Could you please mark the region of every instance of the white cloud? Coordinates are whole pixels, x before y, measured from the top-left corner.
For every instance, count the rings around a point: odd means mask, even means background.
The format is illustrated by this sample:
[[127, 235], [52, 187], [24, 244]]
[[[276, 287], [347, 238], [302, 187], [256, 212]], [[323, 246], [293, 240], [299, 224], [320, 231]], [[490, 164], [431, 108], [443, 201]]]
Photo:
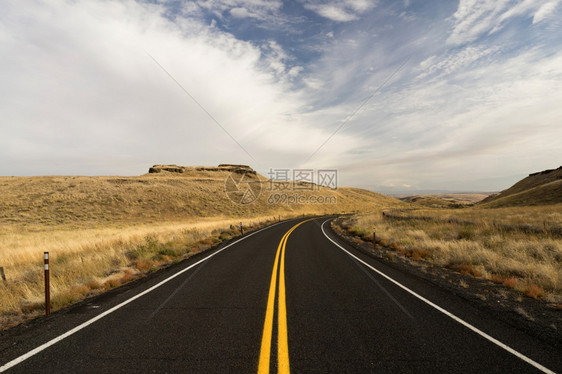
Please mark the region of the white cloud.
[[509, 0], [460, 0], [457, 10], [453, 16], [453, 30], [447, 41], [452, 44], [461, 44], [475, 40], [479, 36], [483, 33], [488, 32], [497, 25], [497, 19], [501, 13], [509, 4]]
[[362, 14], [376, 6], [378, 2], [371, 0], [333, 0], [327, 1], [307, 0], [303, 0], [305, 8], [306, 8], [315, 12], [321, 16], [336, 22], [346, 22], [358, 19]]
[[328, 4], [326, 5], [323, 4], [319, 5], [311, 5], [307, 7], [312, 10], [313, 10], [323, 17], [339, 22], [345, 22], [357, 19], [358, 17], [354, 13], [350, 12], [343, 8], [336, 6]]
[[[504, 179], [522, 172], [537, 171], [541, 168], [558, 167], [562, 135], [562, 129], [559, 125], [559, 111], [557, 103], [562, 101], [562, 53], [546, 58], [536, 49], [520, 55], [473, 68], [456, 71], [453, 76], [436, 80], [422, 80], [403, 90], [376, 100], [350, 129], [372, 141], [363, 158], [337, 165], [365, 184], [372, 183], [374, 178], [381, 185], [390, 180], [397, 184], [410, 184], [423, 189], [431, 188], [478, 189], [506, 188], [511, 184]], [[364, 176], [366, 170], [376, 170], [376, 177]], [[492, 181], [490, 176], [503, 177]]]
[[239, 18], [254, 18], [260, 20], [265, 20], [270, 19], [275, 16], [283, 5], [281, 0], [196, 0], [197, 5], [202, 8], [214, 13], [220, 18], [224, 12], [228, 12], [233, 16]]
[[417, 78], [422, 79], [428, 76], [450, 74], [475, 62], [482, 58], [498, 51], [498, 47], [492, 47], [488, 48], [480, 47], [467, 47], [462, 49], [453, 51], [442, 57], [432, 56], [421, 62], [417, 70], [421, 72], [420, 73]]
[[320, 79], [307, 77], [309, 78], [304, 78], [303, 81], [307, 86], [309, 88], [313, 90], [318, 91], [324, 88], [325, 86], [324, 81]]
[[293, 79], [297, 77], [304, 69], [302, 66], [295, 66], [291, 68], [287, 74], [289, 78]]
[[288, 79], [292, 79], [299, 74], [301, 69], [294, 70], [287, 67], [287, 63], [291, 61], [292, 59], [275, 40], [270, 40], [262, 46], [261, 50], [263, 54], [263, 60], [266, 67], [274, 73], [277, 78], [281, 81]]
[[539, 23], [540, 22], [545, 19], [552, 13], [553, 13], [556, 8], [561, 1], [559, 0], [554, 0], [546, 3], [542, 5], [541, 6], [536, 12], [533, 17], [533, 24]]
[[535, 0], [460, 0], [458, 7], [452, 18], [452, 30], [447, 40], [448, 44], [459, 45], [474, 41], [482, 35], [496, 32], [502, 29], [505, 25], [507, 20], [519, 16], [524, 16], [533, 17], [533, 22], [536, 23], [543, 19], [554, 10], [559, 0], [550, 1], [546, 4]]
[[232, 8], [230, 11], [231, 15], [237, 18], [246, 18], [251, 17], [251, 15], [246, 8]]
[[[18, 165], [17, 174], [120, 172], [116, 168], [132, 173], [145, 171], [146, 167], [156, 162], [203, 164], [226, 162], [268, 163], [275, 155], [265, 152], [281, 143], [280, 137], [253, 143], [255, 132], [278, 131], [285, 126], [286, 114], [301, 106], [302, 99], [272, 73], [270, 67], [264, 69], [262, 52], [258, 47], [189, 19], [171, 21], [163, 16], [165, 9], [159, 6], [142, 4], [131, 1], [95, 1], [46, 3], [17, 0], [1, 5], [0, 36], [0, 53], [3, 57], [0, 72], [1, 132], [10, 136], [0, 136], [0, 174], [14, 174], [13, 165]], [[253, 162], [144, 52], [149, 53], [259, 161]], [[270, 45], [278, 61], [288, 58], [276, 43]], [[306, 138], [307, 127], [303, 125], [296, 133]], [[298, 73], [298, 69], [288, 73], [291, 77]], [[138, 171], [130, 162], [143, 167]], [[286, 136], [295, 136], [285, 130]]]

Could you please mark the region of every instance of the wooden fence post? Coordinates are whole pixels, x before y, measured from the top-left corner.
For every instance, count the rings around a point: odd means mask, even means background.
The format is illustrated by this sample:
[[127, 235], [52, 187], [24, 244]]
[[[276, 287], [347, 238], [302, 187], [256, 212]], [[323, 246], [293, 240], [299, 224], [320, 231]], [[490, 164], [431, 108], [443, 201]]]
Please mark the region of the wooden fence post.
[[49, 252], [44, 252], [44, 261], [45, 283], [45, 313], [47, 316], [49, 315], [51, 310], [50, 299], [50, 280], [49, 259]]

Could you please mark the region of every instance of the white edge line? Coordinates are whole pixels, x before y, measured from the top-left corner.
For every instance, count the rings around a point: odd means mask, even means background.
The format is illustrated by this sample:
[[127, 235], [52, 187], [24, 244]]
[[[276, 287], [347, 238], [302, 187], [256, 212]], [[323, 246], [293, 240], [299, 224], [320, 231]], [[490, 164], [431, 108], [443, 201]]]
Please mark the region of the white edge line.
[[3, 372], [17, 365], [35, 355], [90, 325], [121, 308], [126, 305], [158, 288], [178, 276], [216, 255], [224, 250], [253, 235], [277, 225], [283, 222], [278, 222], [251, 233], [231, 243], [219, 250], [202, 259], [155, 285], [127, 300], [117, 305], [95, 317], [87, 321], [59, 336], [14, 359], [0, 367], [0, 372]]
[[393, 279], [354, 255], [344, 248], [331, 238], [327, 234], [324, 229], [324, 224], [332, 219], [325, 220], [321, 227], [323, 233], [329, 240], [343, 251], [372, 270], [396, 285], [417, 298], [464, 326], [498, 346], [545, 373], [552, 374], [556, 374], [556, 373], [515, 350], [489, 335], [448, 311], [442, 308]]

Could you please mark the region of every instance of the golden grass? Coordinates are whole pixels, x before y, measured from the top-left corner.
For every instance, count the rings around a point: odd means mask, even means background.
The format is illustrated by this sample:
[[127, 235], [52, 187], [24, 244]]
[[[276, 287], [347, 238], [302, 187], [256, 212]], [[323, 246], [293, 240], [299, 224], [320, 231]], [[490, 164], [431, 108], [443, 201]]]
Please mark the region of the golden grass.
[[495, 195], [488, 197], [483, 202], [486, 206], [491, 207], [524, 206], [562, 204], [562, 166], [557, 169], [553, 169], [531, 174], [527, 177], [518, 182], [511, 187]]
[[[0, 256], [7, 278], [6, 282], [0, 282], [0, 327], [5, 327], [42, 313], [44, 309], [44, 287], [42, 255], [44, 251], [50, 252], [52, 308], [56, 310], [84, 298], [115, 287], [137, 278], [143, 274], [182, 259], [206, 249], [212, 245], [240, 234], [239, 226], [240, 220], [214, 218], [193, 222], [173, 222], [157, 225], [141, 225], [120, 229], [113, 228], [99, 229], [65, 230], [54, 229], [48, 231], [28, 233], [14, 232], [0, 236]], [[271, 216], [242, 220], [246, 230], [273, 221]]]
[[508, 192], [509, 190], [503, 192], [499, 195], [483, 202], [488, 207], [494, 208], [501, 207], [516, 206], [547, 205], [558, 204], [562, 203], [562, 180], [557, 180], [519, 192], [515, 192], [504, 195], [503, 194]]
[[183, 259], [240, 234], [239, 225], [242, 220], [245, 227], [257, 227], [275, 220], [305, 215], [317, 215], [402, 207], [406, 205], [397, 200], [368, 191], [350, 188], [285, 191], [289, 194], [296, 193], [303, 197], [318, 196], [330, 197], [329, 204], [270, 204], [268, 186], [277, 191], [278, 184], [271, 185], [260, 175], [255, 178], [264, 182], [262, 195], [254, 204], [236, 205], [225, 194], [225, 181], [230, 172], [218, 170], [201, 170], [186, 168], [183, 174], [162, 173], [131, 177], [84, 177], [80, 176], [28, 177], [0, 177], [0, 266], [4, 267], [7, 282], [0, 281], [0, 329], [41, 314], [44, 308], [42, 257], [44, 250], [51, 254], [52, 306], [54, 310], [133, 280], [160, 267]]
[[537, 207], [518, 207], [495, 209], [469, 208], [463, 209], [424, 209], [387, 212], [384, 218], [382, 212], [352, 216], [345, 223], [353, 233], [369, 238], [372, 228], [376, 227], [379, 244], [385, 245], [399, 253], [417, 260], [421, 259], [476, 277], [483, 277], [517, 290], [523, 294], [535, 298], [544, 298], [553, 303], [562, 303], [562, 204]]
[[[322, 214], [372, 210], [383, 207], [402, 206], [400, 202], [392, 198], [364, 190], [349, 188], [330, 189], [322, 187], [311, 190], [284, 191], [279, 183], [263, 182], [263, 190], [259, 199], [250, 205], [234, 205], [225, 192], [225, 181], [230, 172], [216, 171], [188, 171], [182, 174], [167, 173], [149, 174], [137, 177], [76, 177], [72, 176], [40, 177], [0, 177], [0, 225], [17, 225], [16, 231], [40, 231], [47, 227], [88, 228], [127, 227], [134, 223], [153, 223], [184, 220], [191, 217], [249, 217], [269, 215]], [[321, 196], [333, 198], [334, 204], [272, 204], [268, 197], [275, 192], [291, 196], [297, 194], [302, 197]], [[255, 180], [264, 178], [258, 175]]]
[[418, 205], [433, 208], [461, 208], [469, 206], [481, 201], [490, 195], [489, 194], [477, 193], [467, 194], [469, 193], [451, 193], [447, 194], [414, 195], [398, 195], [397, 198], [410, 203], [414, 205]]

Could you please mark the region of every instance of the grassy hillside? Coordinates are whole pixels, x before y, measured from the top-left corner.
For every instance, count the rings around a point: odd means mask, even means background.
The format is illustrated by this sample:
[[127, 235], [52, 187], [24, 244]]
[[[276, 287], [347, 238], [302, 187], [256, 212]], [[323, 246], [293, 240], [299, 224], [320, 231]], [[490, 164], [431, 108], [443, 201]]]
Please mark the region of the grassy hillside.
[[[53, 310], [142, 276], [146, 273], [204, 250], [213, 245], [241, 234], [240, 222], [245, 232], [275, 221], [298, 216], [353, 212], [363, 212], [404, 207], [404, 202], [365, 190], [350, 188], [331, 189], [314, 185], [272, 182], [248, 168], [229, 165], [222, 167], [182, 167], [171, 165], [151, 168], [151, 173], [135, 177], [96, 177], [74, 176], [30, 177], [0, 177], [0, 265], [4, 270], [8, 281], [0, 281], [0, 329], [41, 314], [44, 307], [42, 296], [43, 289], [42, 256], [43, 250], [51, 253]], [[250, 204], [237, 204], [231, 200], [248, 193], [248, 189], [261, 192], [258, 199]], [[227, 195], [227, 188], [233, 188], [231, 176], [236, 180], [243, 175], [247, 183], [242, 183], [240, 191]]]
[[395, 196], [402, 201], [425, 207], [440, 208], [460, 208], [469, 206], [483, 199], [488, 196], [487, 194], [477, 193], [451, 193], [447, 194], [436, 194]]
[[481, 202], [483, 205], [489, 207], [527, 206], [532, 205], [546, 205], [562, 203], [562, 167], [531, 174], [511, 187], [496, 195], [491, 196]]
[[527, 206], [560, 204], [562, 202], [562, 180], [558, 180], [517, 193], [501, 197], [496, 197], [490, 201], [485, 202], [483, 206], [492, 207]]
[[[162, 172], [135, 177], [90, 177], [76, 176], [36, 177], [0, 177], [0, 225], [39, 226], [43, 228], [51, 226], [84, 227], [100, 227], [182, 220], [188, 218], [221, 216], [228, 217], [250, 217], [272, 215], [318, 214], [373, 210], [385, 206], [399, 206], [400, 202], [392, 198], [369, 191], [351, 188], [332, 189], [314, 186], [312, 190], [293, 187], [267, 181], [257, 174], [253, 180], [262, 185], [262, 192], [258, 200], [251, 204], [242, 205], [232, 202], [225, 192], [225, 181], [231, 172], [222, 170], [208, 171], [190, 168], [185, 173]], [[330, 202], [322, 204], [303, 204], [287, 199], [269, 199], [272, 193], [289, 197], [297, 195], [306, 200], [319, 196]]]

